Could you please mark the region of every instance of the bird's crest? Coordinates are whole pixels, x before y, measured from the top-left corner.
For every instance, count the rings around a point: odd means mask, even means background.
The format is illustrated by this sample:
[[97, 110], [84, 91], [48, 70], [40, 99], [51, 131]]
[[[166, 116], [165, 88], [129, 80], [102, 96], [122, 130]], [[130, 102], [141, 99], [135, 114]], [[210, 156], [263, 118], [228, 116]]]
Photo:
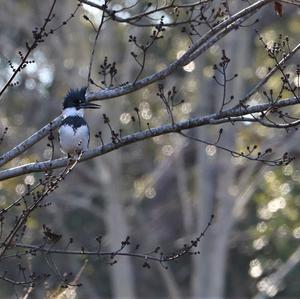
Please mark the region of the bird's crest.
[[63, 106], [64, 109], [70, 107], [79, 106], [80, 104], [85, 102], [86, 98], [85, 99], [85, 95], [87, 88], [88, 87], [83, 87], [80, 89], [70, 89], [66, 95], [64, 99]]

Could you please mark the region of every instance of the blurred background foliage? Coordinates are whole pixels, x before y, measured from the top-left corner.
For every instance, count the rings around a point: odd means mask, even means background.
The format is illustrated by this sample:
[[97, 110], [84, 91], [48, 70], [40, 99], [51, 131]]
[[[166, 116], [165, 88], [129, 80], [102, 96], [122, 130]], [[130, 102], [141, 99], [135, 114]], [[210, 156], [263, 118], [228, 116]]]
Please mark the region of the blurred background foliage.
[[[172, 252], [201, 232], [213, 211], [216, 216], [214, 224], [200, 245], [200, 255], [188, 256], [168, 265], [168, 270], [153, 262], [150, 269], [142, 268], [143, 262], [132, 258], [118, 258], [117, 264], [110, 266], [110, 259], [90, 258], [79, 281], [84, 285], [76, 290], [79, 298], [299, 298], [300, 261], [300, 217], [299, 213], [300, 201], [299, 137], [296, 130], [280, 131], [251, 124], [223, 125], [224, 133], [220, 142], [232, 149], [244, 150], [246, 146], [256, 144], [263, 149], [270, 147], [279, 155], [289, 150], [297, 159], [286, 167], [272, 167], [233, 157], [211, 146], [196, 144], [177, 135], [160, 136], [147, 141], [125, 147], [115, 152], [80, 164], [48, 201], [52, 204], [35, 212], [29, 221], [23, 243], [41, 244], [43, 236], [42, 224], [45, 224], [63, 236], [55, 248], [63, 248], [73, 238], [70, 249], [97, 249], [96, 236], [103, 235], [103, 250], [116, 250], [128, 234], [131, 238], [131, 249], [140, 244], [139, 252], [149, 252], [160, 246], [167, 252]], [[82, 16], [86, 15], [97, 25], [102, 14], [96, 9], [83, 5], [77, 15], [36, 49], [31, 58], [35, 60], [18, 77], [19, 85], [10, 89], [1, 100], [0, 123], [1, 132], [8, 126], [8, 133], [1, 146], [2, 154], [33, 133], [60, 113], [62, 100], [68, 89], [86, 85], [90, 55], [95, 34], [90, 24]], [[219, 62], [223, 48], [231, 59], [230, 72], [240, 74], [229, 87], [237, 102], [254, 84], [266, 74], [273, 61], [269, 58], [253, 29], [255, 27], [268, 44], [278, 39], [279, 34], [288, 35], [291, 44], [296, 45], [300, 32], [300, 10], [285, 4], [283, 17], [276, 16], [271, 4], [259, 13], [260, 23], [233, 32], [222, 41], [208, 50], [206, 54], [165, 80], [166, 90], [176, 86], [178, 98], [185, 102], [173, 108], [175, 120], [183, 120], [195, 115], [219, 111], [222, 92], [213, 79], [213, 65]], [[87, 117], [93, 136], [100, 131], [105, 142], [110, 142], [109, 129], [103, 122], [102, 112], [107, 114], [115, 130], [125, 135], [148, 127], [155, 127], [170, 121], [163, 105], [156, 95], [158, 89], [155, 84], [137, 92], [113, 100], [103, 101], [100, 113], [90, 112]], [[18, 63], [18, 52], [31, 37], [31, 31], [42, 22], [49, 8], [50, 1], [1, 1], [0, 16], [0, 81], [1, 87], [11, 73], [7, 60]], [[118, 72], [116, 85], [135, 79], [138, 69], [130, 52], [136, 49], [127, 41], [130, 34], [136, 35], [139, 40], [147, 40], [151, 30], [109, 22], [99, 39], [92, 77], [95, 82], [102, 81], [98, 73], [105, 56], [111, 62], [115, 61]], [[44, 255], [6, 262], [0, 267], [18, 278], [17, 263], [24, 263], [36, 271], [51, 273], [51, 278], [34, 289], [29, 298], [56, 298], [61, 291], [60, 274], [71, 272], [78, 273], [85, 259], [74, 256]], [[167, 28], [164, 37], [151, 50], [143, 75], [155, 72], [181, 55], [190, 43], [188, 36], [182, 33], [180, 28]], [[42, 174], [30, 174], [25, 176], [0, 182], [0, 207], [4, 207], [26, 191], [26, 184], [32, 185], [39, 180]], [[51, 151], [44, 139], [20, 157], [10, 162], [9, 166], [50, 158]], [[58, 1], [56, 16], [50, 27], [62, 23], [76, 8], [76, 1]], [[214, 141], [221, 127], [204, 127], [190, 130], [191, 134]], [[0, 298], [14, 298], [16, 288], [0, 280]], [[280, 84], [280, 74], [276, 74], [264, 88], [277, 91]], [[298, 53], [286, 68], [294, 73], [299, 57]], [[252, 97], [251, 104], [263, 102], [263, 95], [259, 92]], [[285, 272], [279, 272], [291, 259], [295, 263]], [[55, 131], [56, 157], [61, 156]], [[91, 146], [102, 144], [99, 139], [92, 137]], [[269, 278], [276, 274], [285, 273], [275, 282]], [[120, 8], [124, 1], [111, 1]], [[246, 3], [241, 1], [236, 7], [242, 7]], [[140, 125], [135, 109], [139, 109]], [[293, 107], [295, 113], [300, 107]]]

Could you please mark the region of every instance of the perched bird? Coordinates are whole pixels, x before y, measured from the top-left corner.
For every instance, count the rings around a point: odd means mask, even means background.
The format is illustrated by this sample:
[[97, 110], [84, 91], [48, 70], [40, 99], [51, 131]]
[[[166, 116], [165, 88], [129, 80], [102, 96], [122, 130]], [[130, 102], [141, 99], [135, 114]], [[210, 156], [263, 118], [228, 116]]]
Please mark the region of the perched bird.
[[96, 104], [90, 103], [86, 101], [85, 93], [87, 88], [84, 87], [79, 90], [77, 89], [71, 89], [67, 94], [64, 99], [63, 106], [63, 116], [64, 118], [59, 130], [60, 147], [62, 152], [66, 154], [70, 157], [78, 155], [82, 152], [87, 151], [89, 146], [90, 134], [88, 125], [84, 118], [84, 109], [90, 108], [91, 109], [97, 109], [102, 106]]

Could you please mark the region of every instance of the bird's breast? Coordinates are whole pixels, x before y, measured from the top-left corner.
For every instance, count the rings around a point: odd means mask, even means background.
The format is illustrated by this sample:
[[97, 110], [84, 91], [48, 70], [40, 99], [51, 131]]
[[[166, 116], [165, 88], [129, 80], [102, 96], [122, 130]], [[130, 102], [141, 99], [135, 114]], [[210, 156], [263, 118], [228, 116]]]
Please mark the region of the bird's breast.
[[87, 125], [82, 125], [78, 127], [75, 127], [71, 125], [65, 124], [60, 125], [62, 126], [59, 128], [60, 146], [62, 151], [67, 154], [75, 154], [82, 151], [86, 151], [88, 149], [89, 139], [89, 129]]

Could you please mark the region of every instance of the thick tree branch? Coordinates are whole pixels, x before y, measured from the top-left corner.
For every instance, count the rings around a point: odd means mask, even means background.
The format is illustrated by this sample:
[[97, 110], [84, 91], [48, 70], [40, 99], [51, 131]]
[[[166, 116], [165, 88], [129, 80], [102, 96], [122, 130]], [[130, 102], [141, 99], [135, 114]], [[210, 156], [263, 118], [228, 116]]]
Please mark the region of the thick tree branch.
[[121, 96], [140, 89], [165, 78], [179, 68], [186, 65], [204, 53], [207, 49], [231, 31], [238, 28], [240, 24], [246, 20], [251, 15], [259, 9], [273, 0], [261, 0], [240, 11], [237, 13], [214, 27], [193, 44], [180, 58], [167, 66], [167, 67], [160, 71], [136, 82], [127, 84], [124, 86], [92, 92], [87, 95], [87, 99], [90, 101], [102, 100]]
[[53, 130], [57, 128], [60, 124], [62, 120], [62, 115], [61, 115], [57, 117], [56, 117], [53, 121], [49, 123], [36, 132], [21, 143], [6, 153], [1, 156], [0, 157], [0, 166], [2, 166], [11, 160], [18, 156], [24, 152], [29, 148], [49, 134], [49, 133], [51, 129]]
[[[299, 99], [293, 97], [288, 99], [282, 100], [274, 104], [269, 103], [267, 104], [261, 104], [250, 107], [241, 107], [228, 109], [220, 113], [216, 113], [201, 117], [199, 116], [188, 120], [175, 123], [174, 125], [170, 124], [161, 126], [156, 128], [152, 128], [144, 131], [137, 132], [133, 134], [122, 137], [117, 143], [111, 143], [91, 149], [85, 153], [83, 155], [79, 162], [94, 158], [110, 152], [130, 144], [157, 136], [166, 134], [179, 132], [183, 130], [206, 125], [214, 125], [224, 123], [232, 122], [232, 118], [244, 116], [249, 117], [249, 114], [263, 112], [267, 110], [280, 108], [299, 104]], [[55, 159], [57, 160], [34, 163], [31, 163], [4, 170], [0, 172], [0, 181], [25, 174], [35, 172], [41, 172], [52, 169], [64, 167], [68, 164], [69, 160], [68, 158]], [[294, 126], [298, 125], [299, 122], [295, 122]], [[242, 117], [238, 120], [242, 121]]]
[[[259, 1], [231, 17], [218, 25], [212, 30], [211, 30], [194, 44], [191, 47], [184, 55], [161, 71], [157, 72], [134, 83], [127, 84], [127, 85], [111, 89], [107, 89], [95, 92], [88, 93], [86, 96], [88, 101], [104, 100], [121, 96], [138, 90], [155, 82], [163, 79], [168, 76], [180, 67], [185, 66], [204, 52], [231, 31], [237, 28], [245, 20], [247, 15], [251, 14], [259, 8], [271, 1], [269, 0], [265, 0], [263, 1]], [[51, 125], [48, 124], [11, 150], [0, 157], [0, 166], [2, 166], [22, 153], [49, 134], [50, 129], [56, 129], [60, 124], [62, 120], [61, 116], [59, 116], [53, 120]], [[215, 35], [215, 33], [221, 30], [221, 32]]]

